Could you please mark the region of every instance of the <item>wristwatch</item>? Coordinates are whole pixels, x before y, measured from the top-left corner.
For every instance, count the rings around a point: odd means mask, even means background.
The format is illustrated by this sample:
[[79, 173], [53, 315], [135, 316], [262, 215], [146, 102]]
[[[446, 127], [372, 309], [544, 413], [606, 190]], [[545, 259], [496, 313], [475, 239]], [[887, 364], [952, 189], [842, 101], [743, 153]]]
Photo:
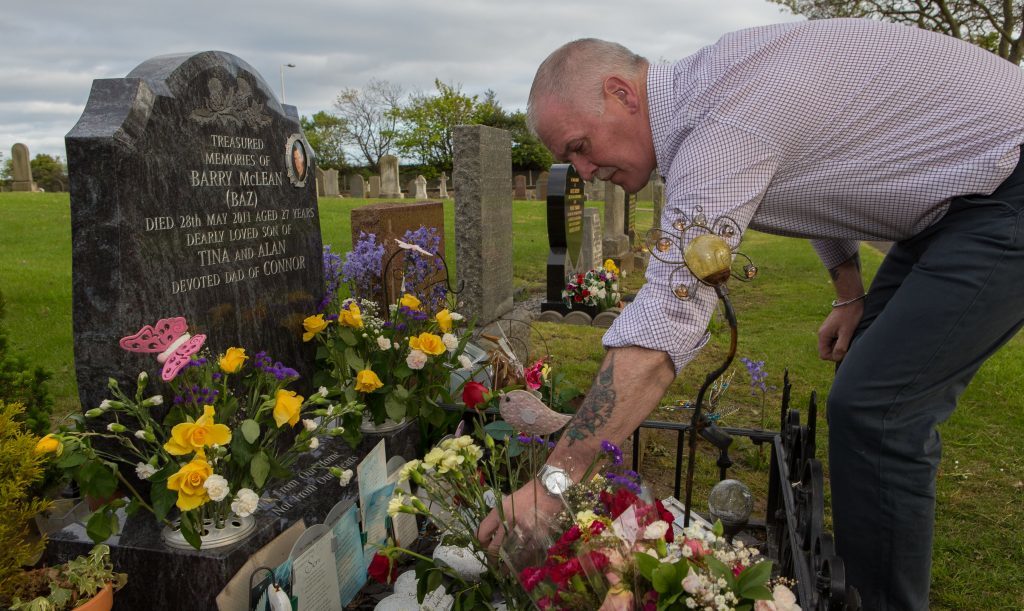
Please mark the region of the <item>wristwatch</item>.
[[564, 469], [548, 464], [543, 465], [538, 474], [538, 479], [547, 492], [552, 496], [561, 497], [572, 485], [572, 480]]

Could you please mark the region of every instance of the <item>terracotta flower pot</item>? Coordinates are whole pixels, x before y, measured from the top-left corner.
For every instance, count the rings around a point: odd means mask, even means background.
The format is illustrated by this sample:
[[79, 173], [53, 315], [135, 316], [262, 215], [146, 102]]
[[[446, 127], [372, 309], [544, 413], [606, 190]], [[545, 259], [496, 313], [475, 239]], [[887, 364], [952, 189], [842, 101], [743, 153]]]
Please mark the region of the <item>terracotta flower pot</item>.
[[112, 585], [108, 583], [103, 589], [92, 598], [74, 609], [74, 611], [111, 611], [113, 604], [113, 589]]

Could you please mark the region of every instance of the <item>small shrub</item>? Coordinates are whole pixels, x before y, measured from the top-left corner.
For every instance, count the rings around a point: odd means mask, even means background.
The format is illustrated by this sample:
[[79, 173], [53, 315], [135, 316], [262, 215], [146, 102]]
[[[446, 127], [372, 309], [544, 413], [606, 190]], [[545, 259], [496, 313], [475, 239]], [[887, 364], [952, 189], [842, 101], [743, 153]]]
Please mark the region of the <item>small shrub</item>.
[[49, 432], [51, 414], [53, 406], [53, 401], [46, 384], [52, 375], [40, 366], [31, 367], [24, 358], [11, 353], [6, 329], [3, 323], [5, 312], [5, 300], [0, 293], [0, 401], [20, 403], [24, 408], [19, 418], [30, 432], [40, 435]]

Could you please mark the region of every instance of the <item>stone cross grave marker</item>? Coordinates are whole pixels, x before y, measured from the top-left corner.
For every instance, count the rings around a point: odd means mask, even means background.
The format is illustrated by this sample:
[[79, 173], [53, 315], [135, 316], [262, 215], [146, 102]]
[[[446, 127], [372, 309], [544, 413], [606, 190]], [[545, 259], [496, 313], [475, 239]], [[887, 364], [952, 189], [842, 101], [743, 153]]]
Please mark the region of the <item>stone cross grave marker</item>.
[[315, 157], [303, 134], [295, 107], [281, 105], [264, 79], [246, 61], [224, 52], [209, 52], [155, 57], [141, 64], [124, 78], [95, 80], [83, 116], [66, 137], [70, 180], [72, 227], [74, 349], [79, 390], [83, 408], [92, 408], [107, 396], [107, 378], [119, 378], [129, 390], [139, 370], [159, 371], [159, 364], [149, 355], [130, 354], [119, 347], [119, 339], [161, 319], [185, 316], [192, 332], [207, 334], [207, 345], [216, 350], [241, 345], [253, 354], [261, 350], [301, 372], [307, 390], [315, 353], [312, 345], [300, 341], [303, 319], [315, 311], [322, 292], [321, 238], [314, 177]]
[[15, 143], [12, 147], [11, 153], [12, 163], [12, 181], [11, 190], [18, 192], [31, 192], [37, 190], [36, 186], [33, 181], [32, 173], [30, 163], [30, 155], [28, 147], [22, 143]]
[[510, 311], [513, 306], [511, 162], [511, 137], [508, 131], [480, 125], [454, 127], [454, 153], [453, 186], [455, 190], [455, 214], [457, 282], [464, 287], [459, 299], [464, 305], [462, 313], [477, 320], [479, 328]]
[[585, 198], [584, 189], [584, 181], [570, 164], [556, 164], [551, 167], [547, 187], [547, 223], [549, 243], [549, 252], [546, 269], [547, 287], [546, 293], [547, 301], [541, 304], [542, 311], [554, 310], [565, 313], [570, 309], [563, 304], [561, 295], [569, 275], [588, 271], [582, 268], [583, 214]]
[[398, 158], [392, 155], [383, 155], [380, 159], [379, 165], [381, 174], [380, 195], [381, 198], [401, 199], [403, 196], [399, 181], [399, 165]]

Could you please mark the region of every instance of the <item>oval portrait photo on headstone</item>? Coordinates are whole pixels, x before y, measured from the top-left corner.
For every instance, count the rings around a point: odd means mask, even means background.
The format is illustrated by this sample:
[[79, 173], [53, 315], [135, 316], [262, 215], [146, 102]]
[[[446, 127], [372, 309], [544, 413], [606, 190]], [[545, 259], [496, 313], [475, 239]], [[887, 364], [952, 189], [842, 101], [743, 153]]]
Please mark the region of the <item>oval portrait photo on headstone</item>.
[[308, 171], [308, 152], [301, 134], [293, 134], [288, 138], [285, 150], [286, 158], [286, 165], [291, 183], [297, 187], [304, 187]]

